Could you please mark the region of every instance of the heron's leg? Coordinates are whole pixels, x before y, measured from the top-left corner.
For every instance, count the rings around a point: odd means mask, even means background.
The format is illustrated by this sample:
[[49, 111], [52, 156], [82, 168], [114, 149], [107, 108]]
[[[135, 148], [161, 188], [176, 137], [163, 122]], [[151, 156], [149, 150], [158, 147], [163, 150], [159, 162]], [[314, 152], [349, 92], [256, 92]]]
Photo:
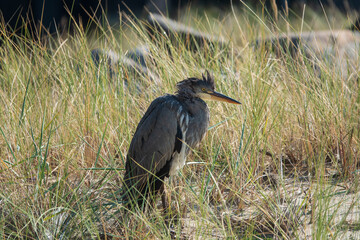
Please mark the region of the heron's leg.
[[166, 203], [166, 199], [165, 184], [163, 184], [159, 190], [159, 192], [161, 196], [162, 205], [163, 209], [163, 213], [164, 221], [166, 225], [169, 225], [170, 221], [168, 220], [172, 219], [169, 217], [169, 212], [172, 212], [167, 210], [170, 210], [170, 202], [168, 206]]
[[163, 209], [166, 213], [167, 207], [166, 200], [165, 187], [163, 183], [160, 189], [160, 193], [162, 202]]

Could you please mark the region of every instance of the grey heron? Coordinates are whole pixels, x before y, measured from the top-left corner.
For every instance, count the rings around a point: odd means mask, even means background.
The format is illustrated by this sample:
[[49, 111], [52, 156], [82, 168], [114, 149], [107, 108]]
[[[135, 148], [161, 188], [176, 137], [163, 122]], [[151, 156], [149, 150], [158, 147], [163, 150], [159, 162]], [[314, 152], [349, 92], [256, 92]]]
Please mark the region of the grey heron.
[[[192, 148], [196, 147], [203, 138], [209, 126], [209, 110], [204, 100], [213, 100], [222, 101], [235, 104], [241, 103], [222, 94], [215, 91], [214, 79], [207, 71], [207, 76], [202, 75], [202, 79], [196, 78], [189, 78], [177, 83], [177, 92], [173, 95], [168, 94], [155, 99], [150, 105], [145, 114], [140, 121], [134, 134], [127, 155], [124, 179], [124, 193], [123, 198], [128, 209], [132, 203], [143, 207], [149, 196], [156, 196], [156, 194], [163, 191], [164, 178], [174, 175], [180, 169], [184, 166], [186, 158]], [[165, 199], [163, 198], [163, 205], [165, 208]]]

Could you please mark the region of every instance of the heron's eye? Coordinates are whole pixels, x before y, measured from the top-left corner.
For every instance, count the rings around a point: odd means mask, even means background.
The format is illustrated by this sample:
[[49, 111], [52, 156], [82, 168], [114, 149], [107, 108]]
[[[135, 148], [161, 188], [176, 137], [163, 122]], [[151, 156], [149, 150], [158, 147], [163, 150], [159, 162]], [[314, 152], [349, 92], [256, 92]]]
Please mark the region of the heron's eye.
[[204, 88], [201, 89], [203, 90], [201, 91], [206, 92], [206, 89]]

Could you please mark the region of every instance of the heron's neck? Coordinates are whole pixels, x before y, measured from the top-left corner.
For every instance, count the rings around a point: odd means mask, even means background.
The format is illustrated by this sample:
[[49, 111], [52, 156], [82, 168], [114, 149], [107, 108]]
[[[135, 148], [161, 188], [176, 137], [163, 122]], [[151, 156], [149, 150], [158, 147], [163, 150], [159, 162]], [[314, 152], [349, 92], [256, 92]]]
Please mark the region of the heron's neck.
[[205, 101], [199, 97], [193, 94], [183, 94], [179, 93], [175, 95], [178, 100], [184, 105], [188, 108], [190, 109], [194, 107], [195, 104], [198, 107], [206, 109], [207, 107], [207, 105]]
[[182, 99], [190, 99], [195, 98], [197, 97], [193, 91], [189, 89], [180, 89], [182, 90], [178, 90], [176, 94], [175, 94], [177, 98]]

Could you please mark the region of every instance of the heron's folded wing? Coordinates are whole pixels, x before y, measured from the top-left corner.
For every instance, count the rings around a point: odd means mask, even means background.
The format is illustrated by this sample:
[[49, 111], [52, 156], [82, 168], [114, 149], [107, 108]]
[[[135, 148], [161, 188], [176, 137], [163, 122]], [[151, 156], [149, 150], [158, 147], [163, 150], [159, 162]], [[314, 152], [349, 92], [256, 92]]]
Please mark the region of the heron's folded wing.
[[174, 144], [180, 140], [176, 138], [179, 136], [178, 129], [177, 109], [180, 107], [178, 102], [169, 96], [159, 100], [155, 100], [151, 105], [140, 122], [134, 135], [130, 146], [127, 158], [127, 173], [133, 177], [143, 179], [139, 181], [147, 180], [151, 173], [155, 174], [161, 170], [171, 158], [178, 144]]

